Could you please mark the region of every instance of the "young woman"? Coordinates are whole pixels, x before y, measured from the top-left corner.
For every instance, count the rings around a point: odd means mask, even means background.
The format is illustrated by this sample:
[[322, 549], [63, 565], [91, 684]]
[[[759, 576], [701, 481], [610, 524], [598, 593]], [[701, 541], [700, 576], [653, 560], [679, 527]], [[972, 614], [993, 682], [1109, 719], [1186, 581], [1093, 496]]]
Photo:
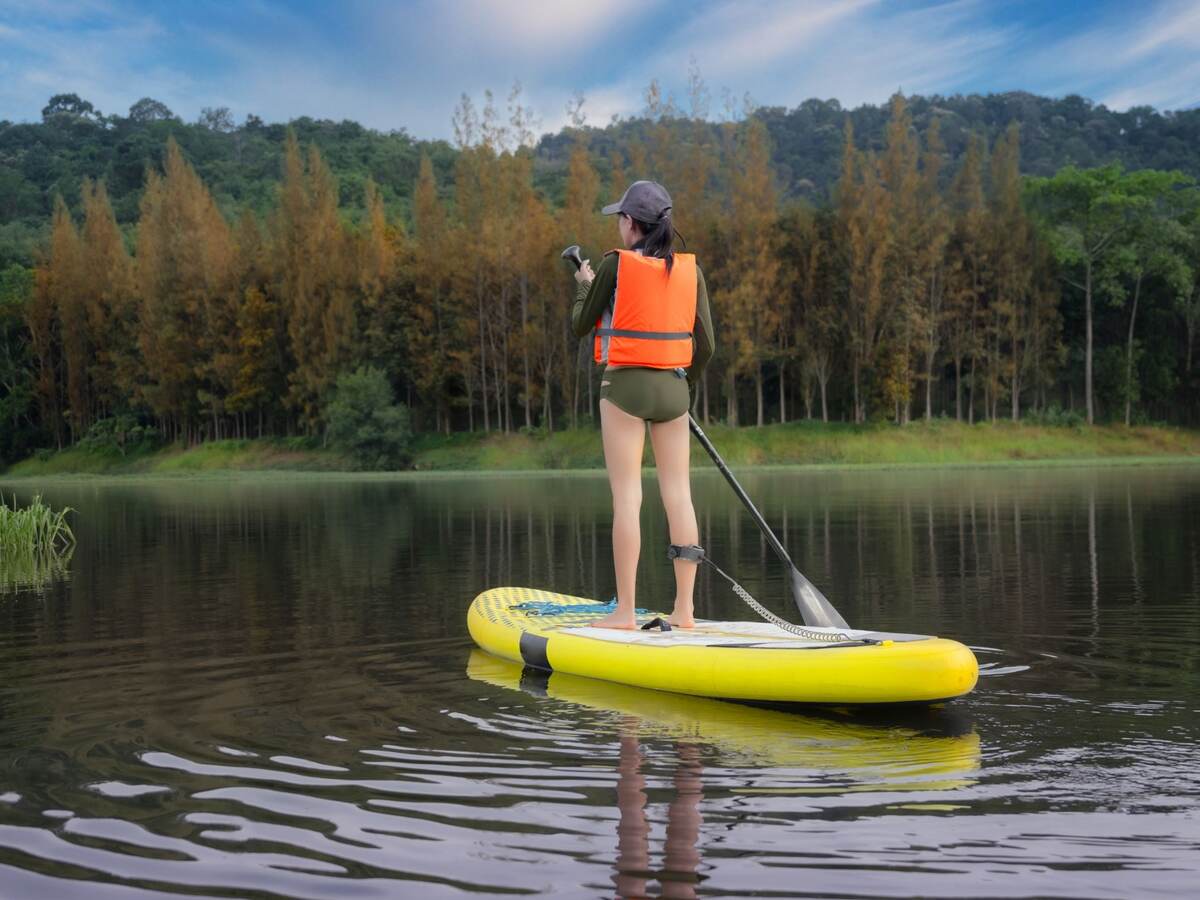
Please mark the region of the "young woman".
[[612, 537], [617, 590], [617, 610], [594, 625], [622, 629], [635, 629], [636, 574], [640, 550], [641, 466], [646, 428], [648, 424], [660, 489], [668, 520], [676, 584], [674, 608], [667, 622], [676, 627], [694, 627], [693, 592], [698, 556], [689, 550], [698, 544], [698, 529], [690, 492], [688, 414], [691, 390], [713, 353], [715, 345], [705, 281], [693, 255], [673, 252], [672, 201], [664, 188], [655, 182], [639, 181], [632, 184], [618, 202], [602, 208], [605, 215], [617, 214], [622, 249], [606, 253], [595, 274], [587, 260], [576, 275], [579, 285], [571, 319], [575, 335], [582, 337], [595, 327], [594, 358], [604, 366], [599, 400], [603, 446], [614, 506]]

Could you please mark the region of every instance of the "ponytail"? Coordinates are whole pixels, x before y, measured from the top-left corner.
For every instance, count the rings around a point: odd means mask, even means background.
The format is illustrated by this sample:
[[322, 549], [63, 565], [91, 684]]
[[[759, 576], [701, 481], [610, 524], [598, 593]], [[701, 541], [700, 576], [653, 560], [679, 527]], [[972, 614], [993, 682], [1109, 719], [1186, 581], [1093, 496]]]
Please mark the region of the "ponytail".
[[644, 235], [640, 242], [643, 255], [665, 259], [667, 272], [671, 271], [674, 257], [673, 240], [676, 233], [673, 227], [671, 217], [671, 211], [669, 207], [655, 223], [647, 223], [639, 220], [635, 220]]

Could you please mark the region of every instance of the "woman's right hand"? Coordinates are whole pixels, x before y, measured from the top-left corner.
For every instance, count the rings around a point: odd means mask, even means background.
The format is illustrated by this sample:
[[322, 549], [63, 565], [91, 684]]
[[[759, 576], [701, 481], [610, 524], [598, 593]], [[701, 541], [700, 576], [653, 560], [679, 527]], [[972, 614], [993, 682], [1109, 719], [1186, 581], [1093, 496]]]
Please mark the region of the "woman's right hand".
[[590, 264], [590, 260], [584, 260], [580, 268], [575, 273], [575, 277], [576, 281], [582, 284], [587, 284], [594, 280], [594, 273], [591, 268]]

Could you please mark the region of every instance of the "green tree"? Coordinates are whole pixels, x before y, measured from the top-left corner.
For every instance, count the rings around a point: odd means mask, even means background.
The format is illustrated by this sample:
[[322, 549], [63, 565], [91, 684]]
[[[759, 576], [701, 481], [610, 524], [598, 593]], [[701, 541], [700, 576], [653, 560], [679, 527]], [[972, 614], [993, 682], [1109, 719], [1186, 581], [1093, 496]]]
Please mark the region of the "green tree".
[[1183, 219], [1184, 233], [1183, 256], [1189, 278], [1186, 287], [1176, 298], [1176, 306], [1184, 326], [1186, 348], [1183, 366], [1183, 379], [1185, 386], [1191, 383], [1196, 335], [1200, 325], [1200, 199], [1193, 193], [1188, 211]]
[[338, 377], [324, 412], [327, 438], [332, 445], [348, 452], [365, 468], [374, 469], [396, 468], [408, 462], [411, 434], [408, 408], [396, 403], [391, 386], [382, 370], [361, 366], [352, 373], [345, 373]]
[[1064, 281], [1081, 292], [1085, 311], [1085, 391], [1087, 423], [1092, 424], [1095, 419], [1093, 376], [1094, 339], [1094, 295], [1100, 281], [1122, 267], [1118, 260], [1127, 257], [1123, 248], [1130, 239], [1138, 212], [1157, 189], [1155, 177], [1125, 172], [1120, 163], [1114, 163], [1099, 168], [1082, 170], [1069, 165], [1050, 177], [1030, 179], [1027, 185], [1028, 199], [1062, 268]]
[[0, 464], [18, 458], [28, 447], [32, 429], [31, 411], [33, 404], [33, 372], [29, 349], [30, 339], [26, 322], [27, 309], [32, 299], [34, 283], [33, 270], [13, 264], [0, 271], [0, 424]]
[[1131, 424], [1133, 405], [1139, 397], [1139, 386], [1135, 374], [1135, 328], [1144, 282], [1156, 277], [1162, 280], [1172, 297], [1187, 296], [1191, 279], [1186, 259], [1187, 230], [1182, 220], [1187, 198], [1178, 188], [1190, 182], [1181, 173], [1145, 170], [1127, 174], [1127, 192], [1129, 199], [1123, 236], [1112, 253], [1106, 255], [1099, 276], [1102, 289], [1115, 307], [1129, 306], [1123, 364], [1118, 393], [1123, 404], [1125, 425]]

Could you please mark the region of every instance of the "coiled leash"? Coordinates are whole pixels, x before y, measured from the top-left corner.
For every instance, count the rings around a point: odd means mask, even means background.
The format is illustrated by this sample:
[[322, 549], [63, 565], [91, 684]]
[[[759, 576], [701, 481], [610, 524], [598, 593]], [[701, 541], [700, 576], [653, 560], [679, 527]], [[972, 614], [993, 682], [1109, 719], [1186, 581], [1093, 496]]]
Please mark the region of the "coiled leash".
[[707, 564], [730, 584], [733, 591], [739, 598], [765, 620], [790, 633], [810, 641], [830, 643], [851, 642], [861, 642], [862, 639], [853, 638], [845, 633], [817, 631], [789, 622], [766, 608], [754, 598], [734, 579], [708, 558], [703, 548], [697, 545], [673, 545], [669, 545], [667, 556], [671, 561], [678, 559], [698, 564], [703, 563]]

